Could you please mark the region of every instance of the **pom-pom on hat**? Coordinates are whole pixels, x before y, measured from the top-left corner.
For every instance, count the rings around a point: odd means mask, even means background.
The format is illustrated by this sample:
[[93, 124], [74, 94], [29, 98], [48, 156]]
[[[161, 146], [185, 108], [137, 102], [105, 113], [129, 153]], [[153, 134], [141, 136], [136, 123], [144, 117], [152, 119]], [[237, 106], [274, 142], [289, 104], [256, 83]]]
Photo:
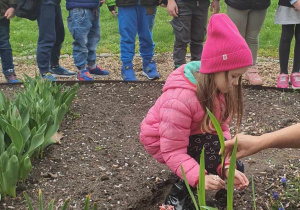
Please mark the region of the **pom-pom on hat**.
[[204, 46], [201, 59], [200, 73], [213, 73], [232, 70], [253, 65], [253, 61], [251, 52], [246, 42], [239, 32], [237, 28], [230, 18], [225, 14], [220, 13], [212, 16], [209, 21], [207, 29], [207, 39]]

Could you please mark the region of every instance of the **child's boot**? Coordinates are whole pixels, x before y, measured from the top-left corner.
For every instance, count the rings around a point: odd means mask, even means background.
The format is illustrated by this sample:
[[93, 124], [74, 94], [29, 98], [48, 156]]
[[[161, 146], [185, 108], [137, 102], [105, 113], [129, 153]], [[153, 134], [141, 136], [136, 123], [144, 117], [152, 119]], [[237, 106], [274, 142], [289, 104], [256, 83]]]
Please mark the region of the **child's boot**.
[[258, 73], [258, 70], [256, 66], [251, 66], [253, 67], [249, 67], [245, 75], [245, 79], [248, 80], [251, 85], [261, 85], [263, 84], [263, 80], [262, 79]]
[[6, 79], [8, 83], [16, 83], [21, 82], [17, 79], [14, 69], [10, 69], [6, 71], [4, 71], [5, 80]]
[[148, 79], [152, 80], [159, 79], [160, 76], [158, 72], [157, 73], [156, 64], [155, 60], [151, 60], [147, 62], [143, 62], [143, 75], [147, 77]]
[[122, 66], [121, 72], [121, 76], [123, 80], [124, 81], [137, 81], [133, 67], [133, 65], [131, 62], [130, 64], [126, 64], [128, 65], [124, 64]]
[[283, 73], [279, 75], [277, 79], [277, 87], [280, 88], [289, 88], [289, 76], [290, 75], [286, 74]]
[[296, 72], [295, 72], [291, 74], [290, 79], [292, 84], [292, 88], [295, 89], [300, 89], [300, 73]]
[[95, 65], [93, 68], [88, 66], [87, 65], [87, 69], [88, 69], [90, 74], [96, 76], [105, 76], [109, 75], [109, 71], [106, 70], [99, 65]]
[[81, 81], [94, 81], [94, 80], [90, 73], [88, 69], [83, 69], [85, 70], [79, 70], [79, 72], [78, 72], [76, 80]]
[[183, 180], [181, 180], [173, 184], [173, 185], [170, 192], [165, 201], [165, 204], [168, 205], [173, 206], [175, 210], [179, 209], [186, 210], [195, 210], [194, 206], [191, 199], [188, 191]]

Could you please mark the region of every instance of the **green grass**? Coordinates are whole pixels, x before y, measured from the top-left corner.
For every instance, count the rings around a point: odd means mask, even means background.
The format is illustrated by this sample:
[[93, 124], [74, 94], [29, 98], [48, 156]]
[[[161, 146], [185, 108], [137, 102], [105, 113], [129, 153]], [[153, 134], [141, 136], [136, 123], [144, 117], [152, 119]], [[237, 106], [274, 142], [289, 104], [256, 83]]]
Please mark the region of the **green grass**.
[[[38, 36], [37, 22], [18, 18], [14, 18], [11, 23], [11, 40], [14, 56], [34, 55], [36, 51], [36, 47]], [[272, 4], [269, 8], [266, 20], [260, 35], [260, 45], [259, 56], [263, 56], [278, 57], [278, 47], [281, 30], [280, 26], [274, 24], [274, 20], [275, 10], [277, 6], [277, 1], [272, 1]], [[119, 38], [117, 18], [113, 17], [108, 10], [106, 6], [101, 8], [100, 22], [101, 20], [101, 40], [98, 46], [98, 53], [119, 53]], [[174, 40], [173, 31], [169, 22], [172, 18], [167, 12], [165, 8], [158, 7], [153, 33], [154, 39], [156, 45], [155, 52], [160, 53], [172, 52]], [[65, 25], [65, 31], [66, 35], [62, 50], [62, 54], [72, 54], [72, 38], [67, 27], [67, 19], [68, 13], [65, 8], [65, 0], [62, 4], [63, 17]], [[221, 12], [226, 12], [226, 5], [222, 0], [221, 5]], [[138, 53], [138, 41], [137, 44], [136, 50]]]

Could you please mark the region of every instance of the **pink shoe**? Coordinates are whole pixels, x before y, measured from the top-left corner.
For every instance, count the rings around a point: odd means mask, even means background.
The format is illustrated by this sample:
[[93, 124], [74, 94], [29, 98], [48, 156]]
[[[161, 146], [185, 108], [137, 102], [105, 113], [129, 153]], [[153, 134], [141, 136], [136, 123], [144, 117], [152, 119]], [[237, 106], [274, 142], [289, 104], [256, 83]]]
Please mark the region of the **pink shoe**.
[[251, 85], [262, 85], [263, 83], [262, 79], [258, 73], [258, 70], [256, 66], [251, 66], [253, 67], [249, 67], [245, 75], [245, 79], [248, 80]]
[[292, 88], [295, 89], [300, 89], [300, 73], [295, 72], [297, 73], [292, 73], [290, 77], [292, 84]]
[[289, 88], [289, 75], [287, 74], [283, 74], [283, 73], [279, 75], [277, 79], [277, 87], [280, 88]]

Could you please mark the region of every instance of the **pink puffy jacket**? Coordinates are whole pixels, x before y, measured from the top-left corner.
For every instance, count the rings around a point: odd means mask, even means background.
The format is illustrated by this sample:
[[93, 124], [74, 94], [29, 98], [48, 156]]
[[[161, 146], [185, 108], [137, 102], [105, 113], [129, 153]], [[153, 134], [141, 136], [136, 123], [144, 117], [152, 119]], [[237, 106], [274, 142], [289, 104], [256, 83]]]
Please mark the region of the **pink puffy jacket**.
[[[199, 166], [196, 160], [195, 160], [187, 154], [187, 148], [189, 144], [189, 136], [197, 134], [201, 134], [199, 127], [201, 121], [205, 113], [205, 111], [198, 101], [196, 94], [196, 86], [187, 79], [184, 74], [184, 66], [181, 66], [169, 76], [163, 88], [163, 92], [154, 105], [149, 111], [141, 124], [140, 139], [146, 150], [160, 163], [164, 163], [176, 174], [183, 179], [180, 167], [182, 165], [186, 174], [189, 184], [194, 187], [198, 184]], [[225, 139], [230, 139], [231, 137], [228, 124], [223, 123], [222, 128]], [[216, 99], [217, 107], [219, 107], [217, 111], [216, 117], [219, 118], [221, 113], [220, 110], [220, 102], [225, 105], [224, 102], [224, 97], [218, 97], [221, 99]], [[218, 172], [220, 175], [220, 165], [218, 168]]]

